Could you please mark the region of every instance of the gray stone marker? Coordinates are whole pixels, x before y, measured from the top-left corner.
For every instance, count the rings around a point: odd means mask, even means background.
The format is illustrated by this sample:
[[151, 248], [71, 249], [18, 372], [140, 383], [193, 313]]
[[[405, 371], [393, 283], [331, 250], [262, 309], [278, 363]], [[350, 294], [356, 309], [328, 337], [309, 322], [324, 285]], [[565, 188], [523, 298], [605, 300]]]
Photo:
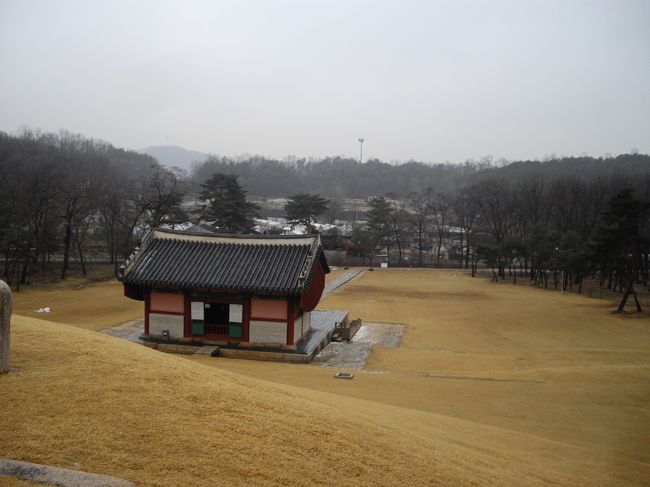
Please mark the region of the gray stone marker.
[[11, 368], [10, 363], [10, 323], [12, 311], [12, 297], [10, 288], [4, 281], [0, 280], [0, 374], [9, 372]]

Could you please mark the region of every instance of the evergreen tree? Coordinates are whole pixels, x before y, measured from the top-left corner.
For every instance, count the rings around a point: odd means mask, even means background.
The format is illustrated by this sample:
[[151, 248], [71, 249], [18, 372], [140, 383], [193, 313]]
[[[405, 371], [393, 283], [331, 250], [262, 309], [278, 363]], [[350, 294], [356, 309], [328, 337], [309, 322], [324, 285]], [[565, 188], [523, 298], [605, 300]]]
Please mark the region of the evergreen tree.
[[313, 224], [317, 222], [317, 218], [328, 210], [329, 204], [329, 200], [317, 194], [300, 193], [290, 197], [284, 208], [288, 222], [293, 225], [297, 224], [301, 224], [305, 226], [309, 234], [315, 231]]
[[254, 219], [257, 215], [259, 206], [246, 200], [246, 192], [239, 183], [237, 175], [216, 173], [201, 185], [200, 199], [205, 202], [202, 215], [221, 231], [225, 233], [251, 233], [255, 224]]
[[367, 227], [371, 234], [373, 242], [383, 242], [386, 247], [390, 258], [390, 239], [392, 232], [391, 222], [392, 222], [393, 205], [383, 197], [375, 197], [367, 200], [369, 207], [367, 214]]
[[619, 287], [622, 291], [623, 280], [628, 281], [624, 294], [618, 307], [618, 311], [623, 311], [629, 295], [634, 297], [637, 310], [642, 311], [633, 285], [637, 279], [640, 268], [642, 253], [647, 254], [648, 238], [644, 231], [647, 224], [650, 206], [648, 202], [636, 198], [632, 190], [627, 188], [614, 195], [609, 202], [607, 208], [602, 216], [601, 224], [597, 227], [591, 246], [600, 261], [601, 273], [611, 276], [614, 271], [619, 281]]

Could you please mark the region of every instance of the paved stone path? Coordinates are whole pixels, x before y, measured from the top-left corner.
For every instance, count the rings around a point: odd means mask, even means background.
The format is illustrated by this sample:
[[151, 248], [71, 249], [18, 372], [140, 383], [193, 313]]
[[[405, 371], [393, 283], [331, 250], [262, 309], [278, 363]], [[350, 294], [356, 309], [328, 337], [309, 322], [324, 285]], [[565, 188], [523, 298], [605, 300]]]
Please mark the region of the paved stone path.
[[143, 343], [139, 338], [144, 331], [144, 318], [140, 318], [135, 320], [118, 325], [113, 327], [100, 330], [103, 333], [112, 336], [125, 339], [139, 343]]
[[30, 481], [63, 487], [135, 487], [134, 483], [119, 478], [73, 470], [31, 463], [6, 459], [0, 459], [0, 476], [11, 476]]
[[380, 323], [364, 323], [350, 342], [330, 342], [314, 359], [312, 364], [325, 367], [346, 368], [359, 370], [364, 369], [366, 360], [374, 346], [387, 347], [393, 348], [399, 346], [404, 330], [404, 326], [400, 324]]
[[323, 299], [340, 288], [347, 284], [347, 283], [363, 274], [363, 269], [355, 268], [344, 270], [337, 278], [326, 283], [322, 295], [321, 299]]

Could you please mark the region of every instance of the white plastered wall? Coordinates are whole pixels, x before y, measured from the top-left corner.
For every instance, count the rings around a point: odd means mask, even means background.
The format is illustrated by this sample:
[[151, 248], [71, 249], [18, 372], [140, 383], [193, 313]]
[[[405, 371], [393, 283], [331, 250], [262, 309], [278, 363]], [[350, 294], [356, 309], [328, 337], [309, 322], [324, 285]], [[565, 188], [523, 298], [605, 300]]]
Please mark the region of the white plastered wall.
[[[303, 336], [303, 323], [302, 314], [295, 319], [294, 324], [294, 333], [297, 333], [298, 338], [299, 337]], [[295, 344], [296, 340], [294, 340]]]
[[294, 332], [293, 343], [295, 344], [299, 341], [302, 336], [302, 325], [300, 322], [299, 324], [297, 320], [295, 321], [294, 322]]

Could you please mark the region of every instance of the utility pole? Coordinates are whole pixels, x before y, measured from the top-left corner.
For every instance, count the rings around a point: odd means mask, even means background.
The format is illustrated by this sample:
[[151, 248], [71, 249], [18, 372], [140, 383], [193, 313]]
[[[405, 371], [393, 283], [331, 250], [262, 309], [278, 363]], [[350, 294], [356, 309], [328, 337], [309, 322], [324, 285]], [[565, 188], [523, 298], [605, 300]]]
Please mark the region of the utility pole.
[[360, 157], [359, 162], [362, 163], [363, 143], [365, 139], [362, 137], [357, 140], [360, 142]]

